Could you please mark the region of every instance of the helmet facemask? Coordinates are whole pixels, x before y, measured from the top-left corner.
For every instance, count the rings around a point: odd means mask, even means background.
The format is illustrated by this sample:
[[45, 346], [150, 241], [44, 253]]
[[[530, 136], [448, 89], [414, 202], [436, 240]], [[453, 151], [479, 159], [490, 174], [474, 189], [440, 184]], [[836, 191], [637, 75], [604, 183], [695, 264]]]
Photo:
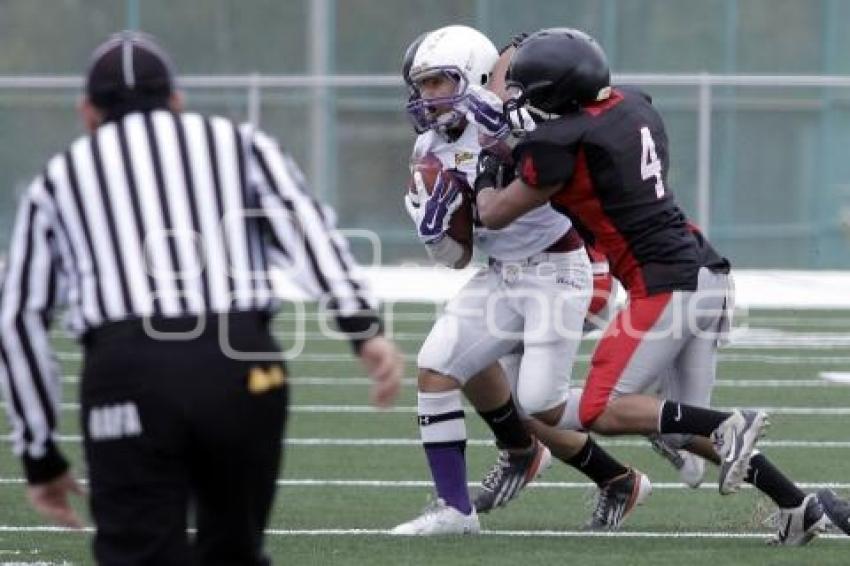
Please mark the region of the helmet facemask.
[[[406, 106], [407, 113], [417, 133], [433, 130], [440, 134], [444, 134], [448, 131], [459, 128], [465, 119], [465, 110], [463, 106], [467, 94], [468, 82], [464, 74], [455, 66], [436, 66], [420, 70], [415, 70], [410, 73], [411, 95]], [[443, 77], [455, 85], [452, 94], [425, 98], [419, 85], [424, 81], [438, 76]]]
[[506, 82], [506, 91], [508, 98], [505, 102], [504, 105], [506, 115], [524, 108], [535, 120], [542, 121], [550, 120], [560, 118], [561, 114], [550, 112], [540, 108], [532, 103], [532, 98], [544, 92], [552, 86], [548, 81], [544, 82], [531, 84], [526, 88], [520, 82], [510, 80]]

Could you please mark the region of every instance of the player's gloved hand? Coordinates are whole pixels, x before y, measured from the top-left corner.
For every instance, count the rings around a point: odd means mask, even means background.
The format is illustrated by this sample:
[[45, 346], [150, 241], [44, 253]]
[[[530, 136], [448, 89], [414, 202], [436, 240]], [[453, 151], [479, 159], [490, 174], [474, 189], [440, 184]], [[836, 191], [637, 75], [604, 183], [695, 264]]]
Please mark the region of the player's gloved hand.
[[502, 100], [494, 93], [477, 85], [468, 85], [464, 103], [467, 119], [476, 124], [479, 134], [497, 140], [504, 140], [510, 134], [510, 125], [503, 113]]
[[500, 176], [505, 164], [501, 157], [492, 151], [482, 150], [479, 154], [476, 171], [476, 177], [473, 189], [476, 196], [482, 190], [486, 188], [498, 188]]
[[408, 213], [416, 225], [419, 238], [425, 244], [432, 244], [442, 239], [447, 232], [452, 214], [461, 206], [463, 197], [459, 187], [456, 183], [452, 183], [448, 173], [442, 172], [436, 178], [432, 192], [429, 196], [420, 172], [416, 171], [413, 175], [415, 194], [408, 192], [405, 196], [405, 203]]
[[515, 141], [535, 129], [536, 125], [527, 110], [514, 104], [506, 106], [496, 94], [478, 85], [470, 85], [467, 89], [464, 104], [467, 119], [475, 123], [478, 129], [482, 147], [487, 147], [499, 141], [507, 142], [509, 146], [513, 146]]

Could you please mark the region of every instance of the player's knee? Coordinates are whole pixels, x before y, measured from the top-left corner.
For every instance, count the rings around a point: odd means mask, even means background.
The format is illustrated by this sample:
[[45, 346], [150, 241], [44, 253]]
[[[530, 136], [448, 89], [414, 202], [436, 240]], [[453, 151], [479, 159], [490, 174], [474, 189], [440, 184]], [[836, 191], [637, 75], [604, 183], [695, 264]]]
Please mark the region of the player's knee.
[[536, 416], [547, 412], [552, 406], [552, 398], [544, 391], [539, 391], [534, 388], [524, 387], [521, 383], [516, 392], [516, 401], [525, 413]]
[[564, 394], [559, 396], [557, 392], [541, 385], [540, 381], [520, 380], [516, 388], [515, 401], [524, 413], [553, 426], [557, 424], [563, 412], [566, 399]]

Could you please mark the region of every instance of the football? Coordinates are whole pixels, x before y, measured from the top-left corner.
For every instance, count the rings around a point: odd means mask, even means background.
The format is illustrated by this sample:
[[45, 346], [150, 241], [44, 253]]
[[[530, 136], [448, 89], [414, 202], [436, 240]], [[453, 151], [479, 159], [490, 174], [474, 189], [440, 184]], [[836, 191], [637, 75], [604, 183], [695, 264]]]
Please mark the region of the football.
[[[451, 183], [456, 184], [461, 189], [462, 197], [461, 207], [453, 213], [449, 223], [448, 235], [457, 242], [464, 245], [472, 245], [473, 215], [471, 197], [472, 192], [465, 179], [463, 173], [453, 169], [448, 169], [447, 171]], [[437, 156], [429, 152], [418, 158], [411, 160], [408, 188], [409, 192], [416, 192], [413, 177], [415, 172], [420, 172], [427, 192], [431, 194], [438, 176], [445, 169]]]

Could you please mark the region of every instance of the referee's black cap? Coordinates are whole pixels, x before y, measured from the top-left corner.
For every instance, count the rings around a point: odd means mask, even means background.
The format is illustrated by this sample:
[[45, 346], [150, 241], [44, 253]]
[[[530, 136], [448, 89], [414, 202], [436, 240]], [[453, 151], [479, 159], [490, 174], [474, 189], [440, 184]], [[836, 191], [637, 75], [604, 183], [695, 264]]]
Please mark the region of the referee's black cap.
[[86, 79], [86, 95], [93, 104], [106, 113], [107, 117], [114, 119], [133, 111], [141, 111], [167, 107], [169, 99], [175, 88], [173, 66], [168, 55], [150, 35], [135, 31], [125, 31], [112, 36], [92, 53]]

